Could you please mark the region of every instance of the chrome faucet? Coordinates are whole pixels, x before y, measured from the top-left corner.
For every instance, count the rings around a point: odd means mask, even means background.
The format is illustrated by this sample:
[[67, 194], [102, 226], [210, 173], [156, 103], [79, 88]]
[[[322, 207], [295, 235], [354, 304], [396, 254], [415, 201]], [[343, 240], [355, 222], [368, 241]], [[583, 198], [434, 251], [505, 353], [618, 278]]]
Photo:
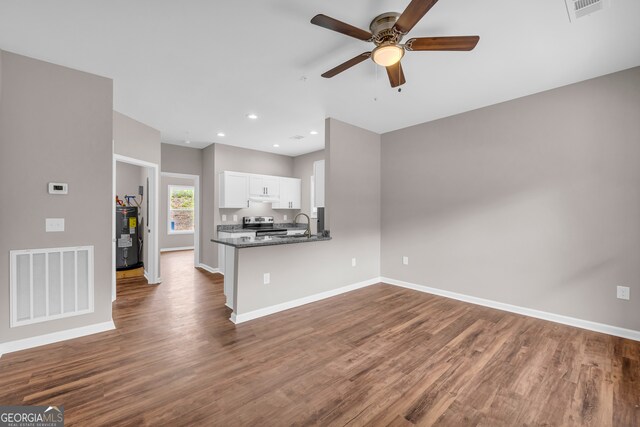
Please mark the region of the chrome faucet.
[[307, 238], [310, 238], [311, 236], [310, 225], [310, 220], [309, 216], [304, 213], [299, 213], [294, 217], [293, 222], [293, 224], [296, 225], [297, 223], [296, 221], [298, 217], [302, 215], [303, 216], [307, 218], [307, 227], [304, 234]]

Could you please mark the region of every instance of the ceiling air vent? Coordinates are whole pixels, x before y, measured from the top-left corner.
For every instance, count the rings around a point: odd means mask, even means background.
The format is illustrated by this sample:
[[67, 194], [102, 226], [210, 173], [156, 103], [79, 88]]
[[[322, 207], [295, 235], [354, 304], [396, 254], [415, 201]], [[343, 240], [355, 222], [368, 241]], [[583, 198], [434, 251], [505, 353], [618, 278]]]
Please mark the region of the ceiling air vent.
[[304, 136], [300, 135], [293, 135], [295, 136], [291, 136], [290, 139], [296, 140], [300, 140], [304, 138]]
[[565, 0], [566, 5], [569, 16], [570, 21], [574, 21], [579, 18], [589, 15], [595, 12], [599, 11], [608, 6], [609, 0]]

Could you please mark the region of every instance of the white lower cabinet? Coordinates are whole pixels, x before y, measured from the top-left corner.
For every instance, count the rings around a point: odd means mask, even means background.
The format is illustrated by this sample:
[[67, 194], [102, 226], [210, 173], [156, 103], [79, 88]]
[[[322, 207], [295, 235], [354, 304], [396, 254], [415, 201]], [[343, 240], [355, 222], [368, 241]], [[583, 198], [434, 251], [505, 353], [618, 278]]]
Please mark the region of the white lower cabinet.
[[[233, 233], [220, 231], [217, 235], [219, 239], [220, 238], [230, 238], [251, 237], [255, 237], [257, 233], [253, 232], [239, 232]], [[225, 249], [226, 245], [218, 244], [218, 268], [221, 274], [225, 274]]]

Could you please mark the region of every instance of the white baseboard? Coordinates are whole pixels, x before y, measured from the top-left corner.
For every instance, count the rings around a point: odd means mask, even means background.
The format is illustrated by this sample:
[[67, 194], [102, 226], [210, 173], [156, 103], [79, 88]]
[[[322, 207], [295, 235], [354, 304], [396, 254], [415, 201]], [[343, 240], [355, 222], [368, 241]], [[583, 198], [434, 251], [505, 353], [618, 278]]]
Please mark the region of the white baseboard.
[[165, 248], [161, 248], [160, 251], [161, 253], [166, 252], [179, 251], [194, 250], [194, 246], [190, 246], [186, 247], [179, 247]]
[[80, 337], [90, 335], [115, 329], [115, 325], [113, 321], [100, 323], [81, 327], [23, 339], [2, 343], [0, 343], [0, 357], [4, 354], [18, 351]]
[[220, 272], [219, 268], [214, 268], [205, 264], [201, 263], [196, 266], [199, 268], [201, 268], [211, 273], [213, 273], [224, 274]]
[[372, 285], [380, 282], [380, 278], [376, 277], [371, 279], [342, 287], [290, 301], [263, 308], [238, 315], [236, 313], [232, 313], [230, 319], [233, 323], [238, 324], [293, 308], [328, 298]]
[[457, 293], [430, 287], [397, 280], [385, 277], [380, 277], [381, 282], [405, 288], [458, 300], [465, 302], [523, 315], [588, 330], [638, 341], [640, 341], [640, 331], [632, 330], [605, 324], [584, 320], [538, 310], [499, 302]]

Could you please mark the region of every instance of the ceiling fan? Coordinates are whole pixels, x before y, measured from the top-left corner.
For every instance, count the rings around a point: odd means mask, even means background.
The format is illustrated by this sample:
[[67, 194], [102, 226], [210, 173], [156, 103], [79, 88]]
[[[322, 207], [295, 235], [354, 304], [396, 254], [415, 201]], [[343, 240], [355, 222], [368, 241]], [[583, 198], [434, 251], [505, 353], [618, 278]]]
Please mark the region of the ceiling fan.
[[392, 87], [398, 87], [406, 82], [400, 61], [404, 55], [405, 51], [470, 51], [476, 46], [479, 40], [479, 36], [423, 37], [409, 39], [406, 43], [401, 44], [402, 39], [422, 18], [435, 4], [438, 0], [412, 0], [402, 14], [395, 12], [384, 13], [374, 18], [370, 25], [370, 32], [361, 29], [322, 14], [317, 15], [311, 19], [311, 23], [367, 42], [373, 42], [376, 46], [372, 51], [363, 53], [322, 74], [322, 77], [330, 78], [370, 58], [377, 64], [385, 67]]

